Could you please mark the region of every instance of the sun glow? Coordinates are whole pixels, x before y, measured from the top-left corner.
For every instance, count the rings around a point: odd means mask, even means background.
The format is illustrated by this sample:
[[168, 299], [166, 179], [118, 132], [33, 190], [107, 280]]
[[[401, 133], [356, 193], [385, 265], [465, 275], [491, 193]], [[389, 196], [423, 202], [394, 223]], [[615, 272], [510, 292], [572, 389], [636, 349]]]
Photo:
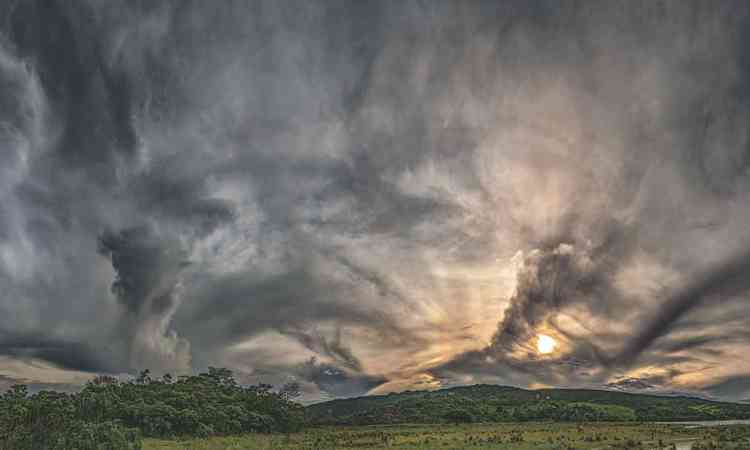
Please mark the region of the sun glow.
[[541, 354], [548, 354], [553, 352], [557, 346], [557, 342], [551, 337], [540, 333], [537, 337], [537, 351]]

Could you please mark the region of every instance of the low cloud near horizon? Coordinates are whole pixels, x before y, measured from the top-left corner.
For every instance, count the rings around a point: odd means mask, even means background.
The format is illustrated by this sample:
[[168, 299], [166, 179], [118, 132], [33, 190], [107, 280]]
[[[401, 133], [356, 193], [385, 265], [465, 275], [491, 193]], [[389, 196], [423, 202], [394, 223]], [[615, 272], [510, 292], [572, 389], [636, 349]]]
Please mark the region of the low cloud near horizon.
[[[609, 388], [692, 393], [730, 400], [750, 399], [750, 84], [750, 4], [743, 1], [475, 1], [285, 1], [96, 1], [18, 0], [0, 4], [0, 388], [18, 382], [69, 389], [98, 374], [131, 374], [147, 368], [156, 373], [191, 373], [213, 365], [231, 368], [242, 382], [299, 382], [307, 400], [478, 383]], [[535, 344], [540, 333], [556, 341], [554, 352], [540, 354]]]

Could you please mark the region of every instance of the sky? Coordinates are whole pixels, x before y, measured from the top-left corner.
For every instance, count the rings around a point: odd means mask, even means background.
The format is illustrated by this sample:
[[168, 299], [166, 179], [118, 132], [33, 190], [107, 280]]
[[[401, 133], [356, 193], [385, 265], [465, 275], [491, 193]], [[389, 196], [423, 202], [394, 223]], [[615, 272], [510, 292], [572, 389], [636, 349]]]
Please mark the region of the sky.
[[750, 3], [743, 1], [360, 1], [194, 1], [15, 0], [0, 3], [0, 388], [19, 382], [52, 389], [74, 389], [98, 374], [189, 374], [214, 366], [229, 367], [242, 383], [299, 383], [305, 401], [480, 383], [532, 387], [586, 387], [700, 395], [729, 400], [750, 399], [750, 51]]

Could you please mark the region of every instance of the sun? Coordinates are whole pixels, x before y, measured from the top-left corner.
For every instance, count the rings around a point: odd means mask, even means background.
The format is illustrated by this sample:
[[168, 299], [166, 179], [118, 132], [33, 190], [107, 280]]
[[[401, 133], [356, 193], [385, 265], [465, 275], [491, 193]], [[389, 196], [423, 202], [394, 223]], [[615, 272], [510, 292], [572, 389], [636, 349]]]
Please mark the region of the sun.
[[548, 354], [553, 352], [557, 346], [556, 340], [549, 336], [540, 333], [537, 337], [537, 349], [540, 354]]

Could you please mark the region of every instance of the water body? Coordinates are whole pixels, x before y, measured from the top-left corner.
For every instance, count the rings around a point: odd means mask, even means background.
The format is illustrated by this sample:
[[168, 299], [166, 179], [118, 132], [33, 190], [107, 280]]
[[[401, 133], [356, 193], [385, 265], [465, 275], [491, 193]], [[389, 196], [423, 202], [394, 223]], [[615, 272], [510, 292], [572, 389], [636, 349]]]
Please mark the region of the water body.
[[683, 425], [690, 428], [695, 427], [710, 427], [719, 426], [742, 425], [750, 425], [750, 418], [745, 420], [728, 420], [706, 421], [696, 421], [674, 422], [660, 422], [660, 423], [672, 425]]
[[[721, 420], [717, 421], [699, 421], [677, 422], [664, 422], [665, 424], [676, 425], [682, 425], [689, 428], [708, 427], [739, 425], [750, 425], [750, 420]], [[691, 450], [694, 442], [692, 439], [680, 442], [676, 442], [676, 450]]]

